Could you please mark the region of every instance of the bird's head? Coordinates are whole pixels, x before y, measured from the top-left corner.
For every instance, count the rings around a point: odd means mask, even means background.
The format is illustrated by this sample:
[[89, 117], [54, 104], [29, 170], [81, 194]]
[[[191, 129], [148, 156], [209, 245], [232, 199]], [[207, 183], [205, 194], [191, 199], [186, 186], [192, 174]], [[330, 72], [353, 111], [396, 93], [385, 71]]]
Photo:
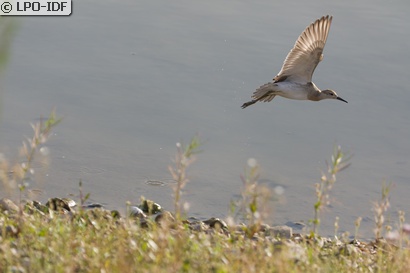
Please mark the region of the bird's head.
[[336, 92], [330, 89], [325, 89], [327, 90], [322, 90], [321, 93], [321, 99], [335, 99], [348, 103], [347, 101], [338, 96]]

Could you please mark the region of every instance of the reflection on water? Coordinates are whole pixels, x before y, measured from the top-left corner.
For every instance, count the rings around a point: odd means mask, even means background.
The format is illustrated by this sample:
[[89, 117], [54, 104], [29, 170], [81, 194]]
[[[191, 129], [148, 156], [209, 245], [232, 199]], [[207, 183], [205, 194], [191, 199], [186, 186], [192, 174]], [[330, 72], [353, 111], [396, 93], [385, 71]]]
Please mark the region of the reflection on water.
[[[226, 215], [230, 201], [242, 188], [240, 177], [248, 158], [255, 157], [261, 165], [261, 177], [286, 188], [284, 201], [276, 205], [274, 221], [280, 224], [290, 221], [306, 221], [313, 217], [314, 183], [318, 182], [335, 144], [354, 154], [352, 166], [339, 175], [333, 191], [333, 207], [322, 218], [322, 231], [332, 234], [335, 216], [339, 216], [341, 229], [352, 231], [357, 217], [371, 216], [371, 202], [379, 198], [382, 180], [393, 181], [392, 213], [400, 209], [409, 211], [406, 200], [410, 192], [409, 181], [410, 128], [409, 113], [410, 94], [407, 87], [409, 51], [409, 6], [404, 2], [393, 5], [380, 1], [327, 3], [319, 2], [293, 2], [285, 5], [268, 1], [254, 3], [242, 1], [228, 2], [153, 1], [116, 3], [96, 1], [86, 1], [76, 4], [71, 17], [21, 17], [21, 26], [14, 42], [11, 60], [3, 86], [3, 110], [1, 126], [1, 147], [17, 147], [30, 129], [28, 123], [39, 114], [48, 114], [53, 106], [64, 119], [49, 144], [51, 164], [44, 188], [47, 196], [61, 196], [78, 191], [78, 180], [83, 179], [84, 191], [90, 192], [93, 199], [115, 208], [124, 208], [127, 200], [137, 203], [141, 195], [159, 202], [166, 208], [172, 209], [172, 186], [154, 187], [146, 181], [166, 181], [176, 142], [189, 139], [197, 132], [204, 141], [203, 151], [189, 171], [190, 179], [183, 198], [189, 202], [192, 215], [220, 217]], [[279, 99], [244, 110], [239, 107], [261, 83], [268, 82], [278, 73], [284, 58], [298, 36], [309, 23], [326, 14], [334, 15], [324, 59], [315, 72], [314, 80], [320, 89], [334, 88], [349, 104], [328, 101], [315, 103]], [[372, 223], [364, 222], [364, 229], [370, 230]]]

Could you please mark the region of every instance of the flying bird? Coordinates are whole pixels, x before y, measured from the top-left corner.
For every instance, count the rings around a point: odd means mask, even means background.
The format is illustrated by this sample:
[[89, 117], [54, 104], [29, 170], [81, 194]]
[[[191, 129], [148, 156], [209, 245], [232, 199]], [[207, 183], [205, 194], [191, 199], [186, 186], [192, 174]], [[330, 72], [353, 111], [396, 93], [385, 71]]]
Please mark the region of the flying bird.
[[259, 101], [264, 102], [269, 102], [277, 96], [281, 96], [289, 99], [319, 101], [325, 99], [336, 99], [347, 103], [347, 101], [338, 96], [336, 92], [330, 89], [320, 90], [312, 81], [312, 76], [316, 67], [323, 58], [323, 51], [328, 35], [332, 20], [332, 16], [327, 15], [317, 20], [306, 28], [297, 40], [294, 46], [288, 54], [278, 75], [274, 78], [272, 82], [267, 83], [259, 87], [252, 95], [252, 100], [243, 104], [241, 108], [245, 108]]

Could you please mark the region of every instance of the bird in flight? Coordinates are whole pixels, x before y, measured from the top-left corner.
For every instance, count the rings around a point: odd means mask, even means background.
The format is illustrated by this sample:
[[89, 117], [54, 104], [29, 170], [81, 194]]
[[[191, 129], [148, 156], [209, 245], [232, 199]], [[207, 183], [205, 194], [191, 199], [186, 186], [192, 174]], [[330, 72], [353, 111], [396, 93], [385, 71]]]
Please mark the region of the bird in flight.
[[332, 89], [320, 90], [312, 81], [312, 76], [317, 65], [323, 58], [323, 51], [328, 35], [332, 20], [332, 16], [327, 15], [317, 20], [306, 28], [297, 40], [294, 46], [288, 54], [278, 75], [274, 78], [272, 82], [267, 83], [259, 87], [252, 95], [252, 100], [243, 104], [241, 108], [245, 108], [259, 101], [265, 102], [269, 102], [277, 96], [281, 96], [289, 99], [319, 101], [325, 99], [336, 99], [347, 103], [347, 101], [338, 96]]

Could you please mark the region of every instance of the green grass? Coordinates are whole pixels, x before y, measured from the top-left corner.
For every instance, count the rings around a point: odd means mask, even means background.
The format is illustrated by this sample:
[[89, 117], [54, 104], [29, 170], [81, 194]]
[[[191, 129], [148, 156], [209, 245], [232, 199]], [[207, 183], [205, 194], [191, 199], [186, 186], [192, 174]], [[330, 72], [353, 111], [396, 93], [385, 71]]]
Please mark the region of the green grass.
[[216, 272], [388, 272], [408, 272], [410, 268], [408, 261], [410, 254], [408, 248], [399, 248], [386, 243], [367, 244], [355, 242], [343, 242], [336, 240], [331, 241], [319, 238], [309, 239], [305, 237], [292, 240], [283, 240], [262, 235], [251, 239], [241, 233], [212, 229], [207, 232], [192, 231], [189, 226], [181, 223], [172, 226], [162, 227], [153, 223], [149, 228], [141, 228], [137, 220], [122, 218], [117, 220], [103, 210], [78, 211], [72, 214], [54, 213], [53, 217], [37, 213], [18, 215], [0, 213], [1, 228], [0, 247], [0, 271], [5, 272]]

